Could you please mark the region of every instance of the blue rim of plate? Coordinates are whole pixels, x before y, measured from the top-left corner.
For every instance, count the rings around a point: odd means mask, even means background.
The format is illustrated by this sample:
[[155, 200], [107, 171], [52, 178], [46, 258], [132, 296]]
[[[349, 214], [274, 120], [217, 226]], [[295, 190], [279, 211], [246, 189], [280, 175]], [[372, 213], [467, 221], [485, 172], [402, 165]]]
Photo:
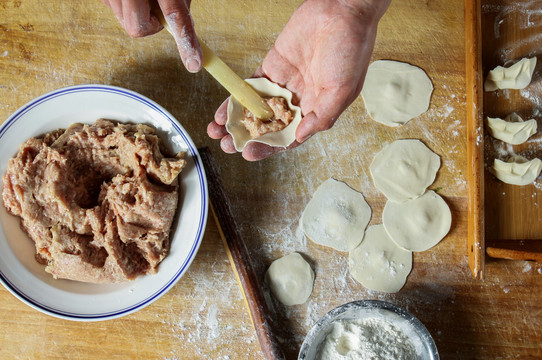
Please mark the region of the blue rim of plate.
[[79, 85], [58, 89], [45, 94], [25, 104], [9, 117], [5, 122], [0, 125], [0, 140], [14, 123], [26, 113], [41, 104], [58, 97], [80, 92], [104, 92], [123, 96], [139, 102], [155, 110], [167, 119], [186, 144], [189, 152], [194, 161], [198, 177], [202, 202], [196, 238], [188, 255], [172, 278], [163, 286], [153, 294], [138, 303], [122, 309], [105, 313], [83, 314], [62, 311], [38, 302], [18, 289], [0, 270], [0, 282], [17, 298], [33, 308], [56, 317], [72, 320], [89, 321], [106, 320], [120, 317], [134, 312], [149, 305], [167, 292], [182, 276], [193, 260], [198, 250], [202, 240], [208, 215], [208, 191], [205, 173], [201, 158], [194, 144], [184, 129], [169, 112], [153, 101], [142, 95], [130, 90], [108, 85]]

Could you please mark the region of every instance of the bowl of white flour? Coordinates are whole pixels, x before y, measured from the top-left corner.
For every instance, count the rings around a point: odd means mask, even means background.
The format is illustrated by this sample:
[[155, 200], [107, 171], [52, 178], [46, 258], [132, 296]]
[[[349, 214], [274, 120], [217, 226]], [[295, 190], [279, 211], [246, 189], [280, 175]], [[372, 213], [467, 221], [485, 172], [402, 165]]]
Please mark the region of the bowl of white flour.
[[361, 300], [342, 305], [332, 310], [321, 318], [311, 329], [307, 335], [299, 353], [298, 360], [324, 360], [369, 359], [375, 360], [386, 359], [405, 360], [409, 359], [438, 360], [439, 356], [436, 346], [430, 334], [423, 324], [410, 313], [390, 303], [376, 300]]

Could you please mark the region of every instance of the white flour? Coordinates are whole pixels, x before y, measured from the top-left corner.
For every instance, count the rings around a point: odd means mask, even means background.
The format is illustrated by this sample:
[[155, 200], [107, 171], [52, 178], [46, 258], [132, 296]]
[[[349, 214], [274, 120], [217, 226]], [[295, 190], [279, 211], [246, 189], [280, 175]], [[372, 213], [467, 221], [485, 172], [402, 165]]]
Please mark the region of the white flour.
[[323, 342], [317, 359], [326, 360], [340, 360], [369, 359], [373, 360], [386, 359], [405, 360], [418, 358], [415, 346], [410, 339], [409, 334], [389, 321], [385, 319], [377, 317], [366, 318], [353, 320], [340, 320], [334, 322], [330, 331]]

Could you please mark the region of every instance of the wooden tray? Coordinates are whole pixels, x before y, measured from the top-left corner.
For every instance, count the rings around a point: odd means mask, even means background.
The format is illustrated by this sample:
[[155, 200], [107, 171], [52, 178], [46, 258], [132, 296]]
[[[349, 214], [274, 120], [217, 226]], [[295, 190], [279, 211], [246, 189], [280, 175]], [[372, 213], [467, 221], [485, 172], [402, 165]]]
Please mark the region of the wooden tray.
[[[542, 181], [538, 180], [533, 185], [517, 186], [502, 183], [487, 171], [495, 158], [503, 158], [515, 153], [530, 159], [535, 157], [542, 158], [542, 65], [542, 3], [537, 1], [511, 0], [466, 0], [466, 61], [468, 160], [470, 164], [468, 176], [469, 188], [469, 237], [468, 241], [469, 265], [475, 277], [483, 279], [485, 255], [496, 258], [542, 261]], [[493, 92], [483, 92], [482, 82], [489, 70], [520, 58], [537, 56], [537, 65], [531, 84], [524, 90], [500, 90]], [[487, 116], [504, 118], [510, 112], [516, 112], [525, 119], [537, 119], [539, 132], [524, 144], [516, 146], [508, 145], [484, 133], [484, 120]]]

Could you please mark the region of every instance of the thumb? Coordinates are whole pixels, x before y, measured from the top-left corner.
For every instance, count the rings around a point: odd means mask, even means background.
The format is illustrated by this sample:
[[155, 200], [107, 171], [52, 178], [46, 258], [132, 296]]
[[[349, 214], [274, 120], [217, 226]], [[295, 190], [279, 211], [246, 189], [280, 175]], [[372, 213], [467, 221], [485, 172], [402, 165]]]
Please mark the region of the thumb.
[[303, 117], [297, 129], [295, 134], [297, 142], [302, 143], [304, 142], [317, 133], [323, 131], [330, 129], [336, 121], [337, 117], [329, 117], [319, 116], [313, 111]]
[[339, 88], [335, 90], [331, 89], [321, 92], [315, 102], [316, 105], [311, 112], [304, 116], [296, 131], [296, 140], [300, 143], [305, 141], [318, 132], [327, 130], [331, 128], [342, 113], [352, 102], [355, 98], [355, 94], [350, 94], [342, 89]]

